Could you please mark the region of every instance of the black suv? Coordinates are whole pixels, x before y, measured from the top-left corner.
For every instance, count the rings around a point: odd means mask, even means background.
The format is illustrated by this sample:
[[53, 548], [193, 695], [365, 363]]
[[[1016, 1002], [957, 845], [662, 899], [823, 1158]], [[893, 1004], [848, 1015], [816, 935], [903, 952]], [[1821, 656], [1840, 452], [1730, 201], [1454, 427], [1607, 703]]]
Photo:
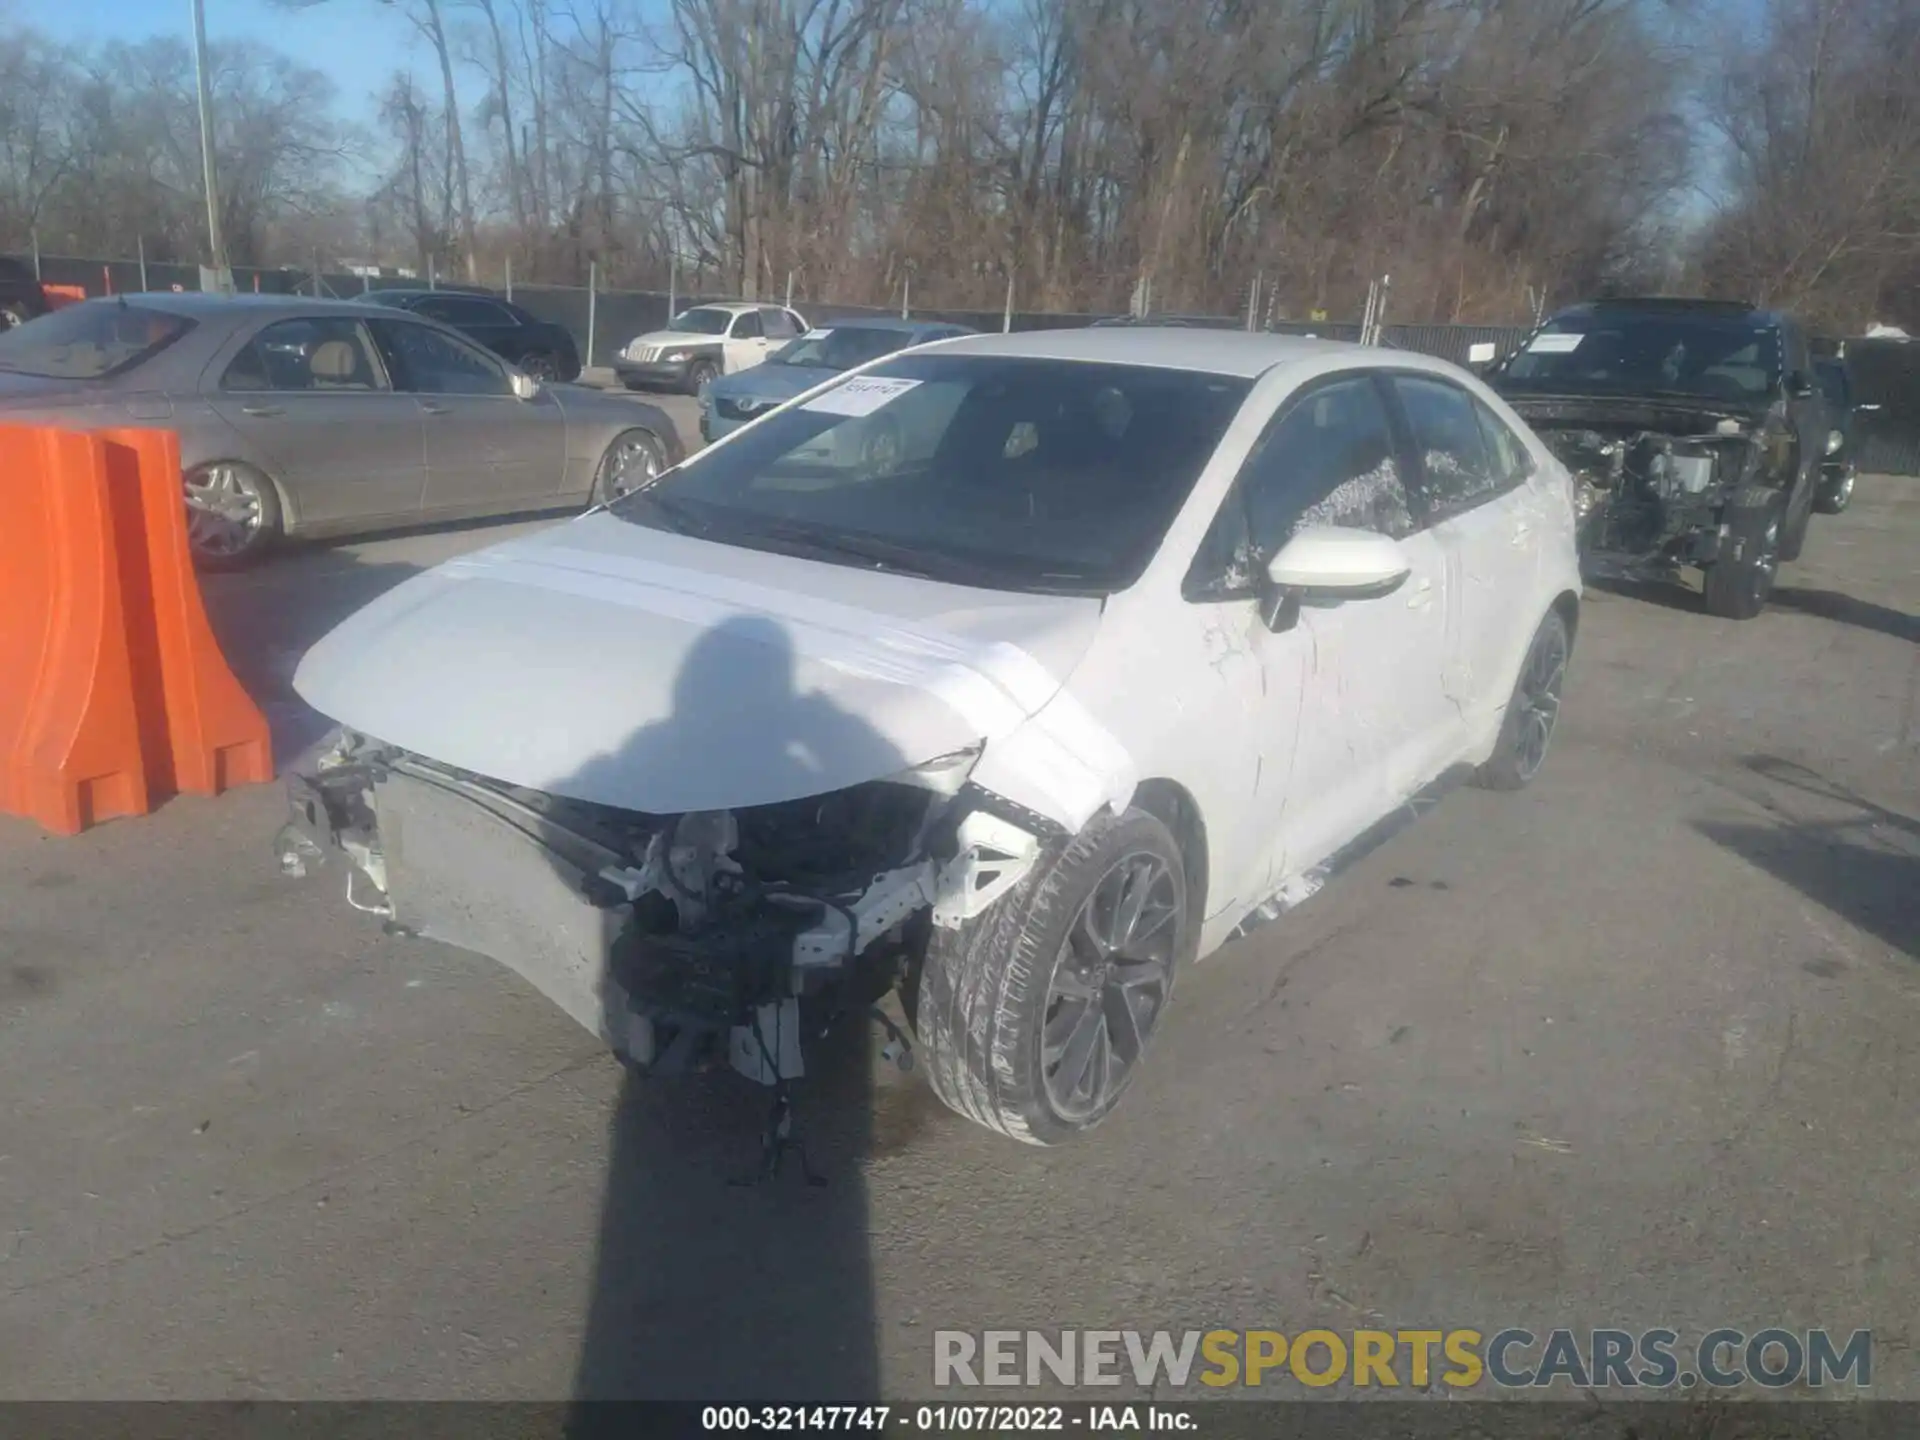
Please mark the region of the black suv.
[[1486, 376], [1573, 474], [1583, 564], [1595, 576], [1671, 577], [1684, 565], [1703, 569], [1706, 609], [1717, 615], [1744, 619], [1760, 614], [1771, 594], [1779, 563], [1799, 557], [1813, 510], [1829, 425], [1803, 328], [1790, 316], [1740, 303], [1665, 298], [1595, 301], [1556, 313]]
[[41, 286], [28, 266], [15, 259], [0, 257], [0, 328], [12, 328], [46, 313], [49, 308]]
[[374, 290], [353, 298], [369, 303], [407, 310], [447, 324], [471, 337], [531, 377], [545, 381], [573, 381], [582, 369], [574, 340], [567, 328], [535, 317], [517, 305], [486, 292], [449, 289], [392, 289]]

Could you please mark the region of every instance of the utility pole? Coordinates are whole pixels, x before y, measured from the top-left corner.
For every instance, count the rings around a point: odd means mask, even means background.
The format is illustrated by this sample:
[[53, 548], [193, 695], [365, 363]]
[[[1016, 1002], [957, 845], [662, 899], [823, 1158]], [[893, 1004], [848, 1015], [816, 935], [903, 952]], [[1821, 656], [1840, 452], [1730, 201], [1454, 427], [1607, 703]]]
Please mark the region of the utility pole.
[[218, 275], [223, 277], [228, 273], [220, 224], [219, 204], [217, 195], [208, 51], [203, 0], [190, 0], [194, 33], [196, 80], [205, 195], [207, 204], [210, 268]]

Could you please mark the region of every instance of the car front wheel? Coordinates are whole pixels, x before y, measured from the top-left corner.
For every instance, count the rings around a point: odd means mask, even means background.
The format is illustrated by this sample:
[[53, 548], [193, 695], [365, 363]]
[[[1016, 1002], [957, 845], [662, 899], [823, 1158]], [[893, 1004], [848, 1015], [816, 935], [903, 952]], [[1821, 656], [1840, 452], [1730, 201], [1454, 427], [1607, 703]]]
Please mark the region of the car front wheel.
[[1730, 619], [1757, 618], [1770, 599], [1777, 576], [1786, 521], [1786, 498], [1780, 490], [1749, 484], [1735, 494], [1726, 512], [1727, 535], [1718, 557], [1705, 569], [1704, 602], [1708, 613]]
[[1171, 998], [1178, 965], [1192, 952], [1199, 918], [1191, 912], [1182, 851], [1162, 820], [1134, 807], [1118, 817], [1104, 814], [1041, 860], [1017, 889], [957, 930], [934, 929], [911, 1010], [933, 1089], [955, 1112], [1027, 1144], [1051, 1145], [1073, 1138], [1102, 1121], [1132, 1083]]
[[1849, 462], [1838, 476], [1828, 481], [1821, 489], [1814, 508], [1825, 514], [1840, 514], [1848, 508], [1854, 488], [1856, 473], [1855, 467]]

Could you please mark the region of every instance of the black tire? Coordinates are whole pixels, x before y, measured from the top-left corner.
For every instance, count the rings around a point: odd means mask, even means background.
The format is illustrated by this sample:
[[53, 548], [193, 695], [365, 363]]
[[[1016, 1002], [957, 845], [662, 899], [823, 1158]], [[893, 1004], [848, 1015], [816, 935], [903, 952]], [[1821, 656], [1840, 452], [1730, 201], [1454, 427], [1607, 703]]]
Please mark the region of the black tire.
[[182, 476], [183, 492], [220, 470], [231, 471], [257, 509], [257, 519], [244, 538], [216, 546], [209, 541], [203, 526], [196, 525], [195, 507], [188, 505], [188, 546], [195, 565], [205, 571], [229, 571], [245, 569], [259, 562], [281, 541], [283, 528], [283, 514], [275, 482], [254, 467], [238, 461], [215, 461], [196, 466]]
[[36, 317], [27, 307], [17, 302], [0, 303], [0, 329], [10, 329], [26, 323]]
[[1856, 477], [1856, 468], [1849, 462], [1837, 477], [1823, 483], [1815, 501], [1814, 508], [1825, 514], [1841, 514], [1849, 507]]
[[1748, 484], [1736, 492], [1728, 504], [1725, 518], [1728, 529], [1719, 557], [1705, 569], [1704, 606], [1711, 615], [1733, 619], [1755, 619], [1764, 609], [1773, 591], [1782, 550], [1781, 542], [1786, 523], [1785, 494], [1770, 487]]
[[1778, 557], [1781, 562], [1798, 561], [1803, 551], [1817, 497], [1817, 477], [1808, 480], [1796, 494], [1800, 501], [1797, 510], [1793, 500], [1789, 500], [1780, 539]]
[[718, 377], [719, 371], [712, 361], [702, 360], [693, 363], [689, 368], [687, 376], [687, 393], [697, 397]]
[[559, 380], [559, 366], [555, 357], [542, 351], [523, 355], [518, 367], [522, 373], [533, 379], [542, 383], [551, 383]]
[[1483, 788], [1514, 792], [1528, 786], [1541, 769], [1557, 724], [1561, 703], [1560, 694], [1571, 649], [1571, 637], [1566, 621], [1558, 610], [1548, 611], [1531, 642], [1508, 705], [1493, 755], [1475, 773], [1474, 782]]
[[619, 433], [604, 452], [597, 468], [589, 505], [596, 506], [611, 502], [637, 487], [630, 483], [630, 475], [623, 480], [620, 465], [623, 450], [639, 454], [651, 462], [643, 478], [649, 480], [669, 468], [668, 451], [657, 435], [647, 429], [635, 428]]
[[[957, 930], [934, 927], [910, 1009], [933, 1090], [955, 1112], [1011, 1138], [1038, 1145], [1061, 1144], [1100, 1123], [1131, 1085], [1171, 998], [1179, 967], [1192, 954], [1200, 920], [1190, 909], [1183, 858], [1171, 831], [1156, 816], [1135, 807], [1117, 818], [1104, 813], [1072, 839], [1053, 846], [1015, 890]], [[1097, 929], [1104, 896], [1118, 909], [1135, 879], [1150, 899], [1141, 906], [1141, 925], [1170, 905], [1171, 917], [1141, 936], [1141, 961], [1127, 957], [1125, 943], [1100, 959], [1088, 959], [1087, 938]], [[1087, 1100], [1061, 1095], [1077, 1077], [1066, 1073], [1082, 1033], [1092, 1033], [1080, 1079], [1098, 1074]], [[1043, 1053], [1050, 1016], [1065, 1052], [1050, 1063]], [[1108, 1017], [1130, 1017], [1131, 1039], [1109, 1024]], [[1082, 924], [1085, 914], [1096, 915], [1092, 930]], [[1058, 993], [1071, 980], [1078, 992]]]

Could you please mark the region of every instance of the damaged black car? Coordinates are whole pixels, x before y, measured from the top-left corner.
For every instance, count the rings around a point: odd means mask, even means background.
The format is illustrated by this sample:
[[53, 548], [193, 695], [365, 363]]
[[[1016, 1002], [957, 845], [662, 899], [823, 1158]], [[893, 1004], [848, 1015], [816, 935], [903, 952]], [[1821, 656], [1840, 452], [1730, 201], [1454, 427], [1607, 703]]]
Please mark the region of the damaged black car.
[[1743, 620], [1759, 615], [1772, 595], [1779, 564], [1799, 557], [1813, 511], [1828, 426], [1804, 331], [1792, 317], [1741, 303], [1684, 299], [1621, 299], [1580, 304], [1555, 314], [1486, 376], [1565, 464], [1573, 480], [1583, 568], [1597, 578], [1674, 579], [1688, 566], [1702, 571], [1705, 607], [1711, 614]]

